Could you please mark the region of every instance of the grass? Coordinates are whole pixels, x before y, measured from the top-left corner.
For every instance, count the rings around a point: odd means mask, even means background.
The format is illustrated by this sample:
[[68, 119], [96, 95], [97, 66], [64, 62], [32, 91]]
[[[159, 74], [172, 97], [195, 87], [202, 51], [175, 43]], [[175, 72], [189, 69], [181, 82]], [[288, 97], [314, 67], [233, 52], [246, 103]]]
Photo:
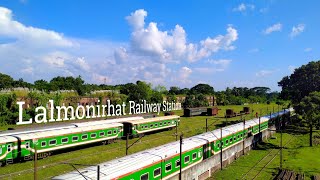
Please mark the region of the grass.
[[[38, 160], [38, 172], [37, 170], [38, 179], [48, 179], [51, 177], [74, 170], [70, 165], [62, 163], [70, 163], [77, 164], [75, 163], [86, 164], [96, 164], [120, 157], [125, 155], [125, 140], [119, 140], [118, 142], [107, 145], [100, 145], [63, 153], [54, 155], [44, 159]], [[218, 115], [214, 117], [204, 116], [186, 117], [181, 117], [181, 122], [177, 133], [183, 133], [184, 137], [188, 137], [205, 132], [205, 126], [206, 118], [208, 118], [208, 125], [212, 124], [209, 128], [210, 131], [222, 125], [240, 120], [240, 117], [228, 118], [227, 121], [224, 117], [225, 109], [232, 108], [238, 112], [243, 109], [243, 106], [235, 106], [220, 106], [220, 110]], [[145, 136], [136, 144], [129, 149], [130, 154], [147, 149], [168, 143], [176, 140], [175, 134], [175, 129], [169, 131], [165, 131]], [[33, 161], [27, 161], [27, 162], [12, 164], [4, 167], [0, 167], [0, 179], [33, 179]], [[243, 117], [247, 120], [251, 119], [257, 111], [260, 115], [260, 109], [263, 114], [268, 114], [267, 108], [269, 112], [274, 106], [276, 112], [276, 105], [274, 104], [269, 105], [263, 104], [256, 104], [252, 105], [249, 105], [255, 112]], [[183, 111], [182, 110], [174, 112], [181, 116], [183, 115]], [[131, 144], [138, 139], [133, 139], [128, 142]]]
[[[274, 139], [270, 139], [259, 145], [257, 149], [250, 151], [248, 155], [243, 156], [231, 164], [221, 171], [216, 172], [211, 179], [252, 179], [257, 175], [256, 179], [273, 179], [277, 175], [280, 164], [280, 158], [278, 152], [280, 144], [280, 134], [278, 133], [274, 135], [278, 138]], [[310, 176], [320, 174], [320, 145], [312, 147], [309, 147], [309, 134], [293, 134], [283, 133], [283, 145], [285, 145], [283, 151], [283, 168], [294, 171], [301, 174], [305, 174], [307, 180], [312, 178]], [[261, 171], [262, 168], [271, 160], [274, 155], [276, 155], [275, 159], [274, 159]], [[271, 156], [268, 156], [263, 160], [259, 163], [258, 162], [268, 154], [269, 152]], [[251, 169], [252, 169], [245, 177], [244, 175]], [[259, 170], [261, 172], [258, 176]]]

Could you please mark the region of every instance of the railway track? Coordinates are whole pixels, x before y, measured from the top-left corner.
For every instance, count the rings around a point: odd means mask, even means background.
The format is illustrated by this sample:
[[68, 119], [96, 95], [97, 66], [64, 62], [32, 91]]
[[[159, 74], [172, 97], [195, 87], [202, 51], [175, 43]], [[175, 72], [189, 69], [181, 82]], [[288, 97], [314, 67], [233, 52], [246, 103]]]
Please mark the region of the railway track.
[[[275, 159], [280, 152], [281, 149], [272, 149], [252, 167], [241, 177], [241, 180], [244, 179], [253, 179], [251, 180], [257, 179], [262, 171]], [[286, 146], [293, 140], [294, 136], [293, 136], [283, 145], [283, 149]]]

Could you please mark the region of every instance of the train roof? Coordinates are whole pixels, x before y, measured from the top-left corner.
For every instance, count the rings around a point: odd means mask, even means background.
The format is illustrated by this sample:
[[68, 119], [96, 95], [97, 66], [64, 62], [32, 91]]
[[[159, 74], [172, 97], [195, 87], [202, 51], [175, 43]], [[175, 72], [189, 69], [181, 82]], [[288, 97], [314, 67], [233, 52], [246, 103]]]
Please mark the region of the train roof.
[[77, 127], [73, 124], [65, 124], [63, 125], [48, 125], [43, 127], [23, 128], [14, 130], [10, 130], [2, 131], [0, 132], [0, 136], [4, 136], [20, 134], [31, 133], [46, 131], [50, 130], [54, 130], [65, 129]]
[[0, 136], [0, 144], [2, 144], [10, 142], [14, 142], [18, 141], [18, 139], [11, 136]]
[[175, 115], [171, 115], [169, 116], [165, 116], [150, 118], [140, 120], [136, 120], [132, 121], [134, 120], [122, 121], [125, 122], [126, 122], [134, 124], [138, 124], [152, 122], [160, 121], [164, 120], [168, 120], [177, 119], [181, 117], [176, 115]]
[[[133, 172], [138, 171], [138, 170], [163, 159], [169, 158], [180, 153], [180, 141], [176, 141], [154, 148], [150, 149], [130, 155], [103, 163], [99, 164], [100, 166], [100, 175], [101, 179], [107, 179], [118, 178], [122, 175]], [[187, 151], [203, 145], [221, 138], [221, 129], [216, 129], [216, 130], [184, 139], [183, 140], [182, 151]], [[83, 174], [81, 176], [78, 171], [74, 171], [52, 178], [57, 180], [64, 179], [77, 180], [83, 179], [83, 175], [91, 179], [95, 179], [97, 174], [97, 167], [88, 167], [79, 171]], [[226, 127], [222, 128], [222, 138], [232, 133], [237, 132], [243, 129], [243, 123], [242, 122]], [[259, 124], [259, 120], [256, 118], [251, 120], [246, 121], [245, 128], [251, 127], [251, 126]], [[268, 117], [262, 117], [260, 120], [263, 122], [268, 120], [270, 116]]]
[[144, 118], [140, 116], [136, 116], [132, 117], [127, 117], [121, 118], [109, 119], [93, 121], [83, 122], [75, 123], [71, 123], [74, 125], [78, 127], [82, 127], [95, 125], [111, 123], [120, 123], [126, 121], [132, 121], [139, 120], [143, 120]]
[[20, 138], [22, 140], [33, 139], [37, 139], [45, 137], [58, 136], [60, 135], [74, 133], [83, 132], [95, 130], [110, 128], [115, 127], [121, 127], [124, 125], [120, 123], [111, 123], [107, 124], [101, 124], [90, 126], [89, 126], [74, 128], [67, 129], [51, 130], [43, 132], [39, 132], [24, 134], [17, 134], [13, 136]]
[[[123, 157], [100, 164], [100, 179], [109, 179], [118, 178], [125, 174], [134, 172], [151, 164], [156, 163], [164, 159], [174, 156], [178, 155], [180, 152], [180, 141], [170, 143], [154, 148]], [[204, 144], [208, 141], [191, 137], [189, 138], [183, 139], [182, 151], [188, 151]], [[76, 171], [72, 171], [72, 172], [52, 178], [57, 179], [79, 180], [84, 178]], [[97, 167], [89, 167], [79, 171], [86, 177], [90, 178], [95, 179], [97, 175]]]

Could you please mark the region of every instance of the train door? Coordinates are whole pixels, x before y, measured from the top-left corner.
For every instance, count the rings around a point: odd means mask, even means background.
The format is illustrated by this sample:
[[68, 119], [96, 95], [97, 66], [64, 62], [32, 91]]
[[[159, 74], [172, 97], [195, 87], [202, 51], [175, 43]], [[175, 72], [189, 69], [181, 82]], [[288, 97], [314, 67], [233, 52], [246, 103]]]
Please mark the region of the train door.
[[20, 144], [22, 144], [21, 147], [21, 157], [23, 157], [25, 161], [26, 160], [27, 160], [31, 158], [31, 155], [32, 151], [31, 153], [32, 147], [31, 149], [32, 141], [33, 140], [25, 140], [25, 141]]
[[206, 144], [204, 144], [203, 147], [203, 159], [206, 159], [210, 157], [210, 148], [211, 150], [210, 145], [209, 143]]
[[13, 161], [13, 150], [14, 146], [13, 148], [13, 143], [8, 143], [6, 144], [6, 148], [7, 154], [6, 159], [8, 163], [12, 163]]

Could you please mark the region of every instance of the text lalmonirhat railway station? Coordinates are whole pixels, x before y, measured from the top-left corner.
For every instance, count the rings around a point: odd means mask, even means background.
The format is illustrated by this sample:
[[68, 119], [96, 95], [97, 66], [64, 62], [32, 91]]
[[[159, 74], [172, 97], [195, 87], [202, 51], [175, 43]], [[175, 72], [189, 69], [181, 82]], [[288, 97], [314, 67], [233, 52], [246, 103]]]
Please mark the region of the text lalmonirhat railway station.
[[[23, 120], [23, 105], [26, 103], [22, 101], [16, 103], [19, 107], [19, 119], [17, 125], [27, 124], [31, 124], [33, 121], [37, 123], [46, 123], [50, 122], [71, 120], [87, 118], [101, 118], [113, 116], [123, 116], [127, 115], [126, 109], [127, 105], [124, 101], [122, 104], [112, 104], [108, 99], [106, 104], [92, 105], [88, 105], [84, 106], [79, 104], [75, 109], [73, 106], [54, 106], [54, 100], [48, 100], [48, 108], [41, 106], [35, 108], [36, 115], [34, 119], [30, 118], [29, 120]], [[129, 115], [137, 114], [156, 113], [159, 115], [160, 111], [164, 111], [181, 110], [181, 103], [163, 101], [163, 103], [149, 103], [145, 100], [141, 100], [142, 103], [137, 103], [133, 101], [129, 101]], [[55, 111], [58, 116], [55, 120], [54, 116]], [[49, 119], [46, 118], [49, 111]], [[61, 114], [64, 113], [64, 116]]]

